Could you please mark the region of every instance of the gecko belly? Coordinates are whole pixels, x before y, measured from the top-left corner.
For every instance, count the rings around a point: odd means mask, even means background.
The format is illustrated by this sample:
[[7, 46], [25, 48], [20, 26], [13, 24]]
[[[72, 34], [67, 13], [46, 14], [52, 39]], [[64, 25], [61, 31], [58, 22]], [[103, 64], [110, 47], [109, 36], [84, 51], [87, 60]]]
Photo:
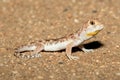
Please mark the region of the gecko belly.
[[65, 49], [66, 47], [70, 42], [66, 41], [67, 42], [60, 42], [53, 44], [55, 43], [51, 44], [47, 44], [44, 46], [44, 50], [47, 51], [57, 51]]

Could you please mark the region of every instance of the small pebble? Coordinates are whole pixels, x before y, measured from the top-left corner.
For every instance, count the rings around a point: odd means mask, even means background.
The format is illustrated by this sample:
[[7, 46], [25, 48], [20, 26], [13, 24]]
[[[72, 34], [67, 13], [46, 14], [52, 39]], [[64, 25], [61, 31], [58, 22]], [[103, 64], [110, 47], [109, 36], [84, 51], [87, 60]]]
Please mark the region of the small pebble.
[[0, 48], [0, 52], [5, 52], [6, 50], [6, 48]]
[[117, 76], [120, 76], [120, 73], [116, 73]]
[[120, 46], [118, 45], [116, 45], [116, 48], [119, 48]]
[[112, 32], [107, 32], [107, 34], [110, 34]]
[[72, 0], [73, 3], [77, 2], [75, 1], [77, 0]]
[[75, 24], [76, 23], [79, 23], [79, 20], [78, 19], [74, 19]]
[[44, 79], [44, 77], [43, 76], [39, 76], [36, 78], [40, 79]]
[[96, 75], [99, 75], [99, 72], [96, 72]]
[[64, 64], [64, 62], [58, 62], [58, 64]]
[[48, 76], [53, 79], [55, 77], [51, 75], [52, 76]]
[[92, 10], [92, 13], [97, 13], [97, 10]]

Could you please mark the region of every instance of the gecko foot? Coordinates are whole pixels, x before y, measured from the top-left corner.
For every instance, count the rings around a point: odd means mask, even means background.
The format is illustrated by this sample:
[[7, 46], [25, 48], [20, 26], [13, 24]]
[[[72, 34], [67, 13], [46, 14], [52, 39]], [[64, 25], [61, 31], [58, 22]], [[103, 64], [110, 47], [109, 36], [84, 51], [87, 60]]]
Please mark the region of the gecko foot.
[[75, 56], [69, 56], [67, 57], [71, 60], [76, 60], [80, 58], [76, 56]]
[[84, 53], [95, 52], [93, 51], [95, 50], [91, 49], [82, 48], [82, 51], [86, 52]]
[[34, 54], [30, 55], [30, 58], [37, 58], [41, 57], [41, 54], [35, 53], [37, 54]]

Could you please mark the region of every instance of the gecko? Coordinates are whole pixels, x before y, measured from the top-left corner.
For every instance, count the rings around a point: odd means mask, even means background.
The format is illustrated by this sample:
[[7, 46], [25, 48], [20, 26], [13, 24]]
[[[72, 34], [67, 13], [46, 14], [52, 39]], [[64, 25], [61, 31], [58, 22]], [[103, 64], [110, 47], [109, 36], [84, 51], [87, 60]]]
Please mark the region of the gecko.
[[[30, 58], [41, 57], [41, 56], [40, 52], [43, 51], [58, 51], [66, 49], [65, 50], [66, 55], [70, 61], [71, 60], [79, 59], [79, 57], [75, 56], [72, 55], [72, 48], [74, 47], [78, 47], [84, 52], [90, 52], [94, 50], [92, 49], [87, 49], [83, 46], [83, 42], [84, 42], [89, 39], [96, 35], [98, 33], [102, 30], [104, 26], [97, 20], [95, 19], [90, 20], [86, 21], [84, 25], [77, 31], [76, 32], [65, 36], [60, 38], [54, 39], [44, 40], [40, 41], [32, 42], [26, 45], [21, 46], [15, 49], [15, 56], [23, 58], [28, 57], [26, 58]], [[26, 52], [27, 50], [27, 52], [32, 51], [32, 54], [26, 55], [23, 53]]]

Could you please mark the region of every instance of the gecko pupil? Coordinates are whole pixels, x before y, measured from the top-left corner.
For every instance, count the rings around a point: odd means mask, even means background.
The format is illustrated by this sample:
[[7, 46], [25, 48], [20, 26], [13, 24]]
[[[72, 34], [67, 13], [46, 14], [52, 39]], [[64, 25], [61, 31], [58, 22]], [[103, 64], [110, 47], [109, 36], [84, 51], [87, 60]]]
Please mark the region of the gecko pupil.
[[93, 25], [96, 23], [94, 21], [90, 21], [90, 24]]

